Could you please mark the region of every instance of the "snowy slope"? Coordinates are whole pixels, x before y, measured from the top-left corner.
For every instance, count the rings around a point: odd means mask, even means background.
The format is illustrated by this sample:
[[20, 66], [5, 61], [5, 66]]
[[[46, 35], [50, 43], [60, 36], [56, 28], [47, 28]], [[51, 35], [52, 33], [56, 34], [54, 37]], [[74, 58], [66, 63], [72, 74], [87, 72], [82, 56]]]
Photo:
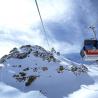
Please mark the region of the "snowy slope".
[[[88, 66], [88, 71], [89, 69], [88, 75], [93, 79], [94, 83], [90, 85], [81, 85], [81, 88], [78, 90], [68, 95], [70, 96], [66, 97], [63, 98], [67, 98], [98, 98], [98, 66], [95, 66], [98, 64], [93, 64], [90, 66]], [[79, 97], [77, 97], [77, 96], [78, 96]]]
[[[36, 46], [25, 45], [25, 46], [20, 47], [19, 49], [15, 48], [12, 50], [11, 50], [9, 54], [2, 57], [0, 61], [2, 66], [3, 65], [4, 65], [0, 70], [0, 81], [3, 82], [3, 85], [6, 84], [19, 90], [23, 93], [28, 93], [32, 91], [36, 90], [43, 94], [45, 96], [49, 98], [63, 98], [63, 96], [67, 96], [72, 93], [80, 89], [81, 85], [92, 85], [94, 82], [93, 78], [89, 75], [88, 74], [88, 68], [85, 66], [69, 60], [61, 56], [56, 55], [56, 53], [54, 54], [53, 52], [47, 51], [41, 47], [36, 45]], [[0, 94], [0, 98], [1, 96], [3, 98], [3, 94]], [[35, 97], [38, 98], [40, 97]]]

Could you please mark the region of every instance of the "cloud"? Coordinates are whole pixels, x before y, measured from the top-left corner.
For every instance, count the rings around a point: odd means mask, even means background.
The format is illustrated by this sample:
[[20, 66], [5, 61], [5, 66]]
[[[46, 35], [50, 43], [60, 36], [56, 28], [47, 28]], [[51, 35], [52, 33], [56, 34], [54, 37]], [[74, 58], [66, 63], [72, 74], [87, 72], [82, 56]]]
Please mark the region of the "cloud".
[[40, 29], [36, 28], [38, 29], [35, 29], [34, 32], [31, 28], [31, 30], [28, 30], [28, 32], [14, 31], [9, 29], [7, 30], [8, 32], [2, 30], [0, 34], [0, 47], [1, 45], [0, 52], [0, 57], [6, 54], [7, 53], [8, 55], [8, 53], [12, 48], [17, 47], [19, 48], [21, 45], [31, 44], [32, 45], [36, 45], [36, 44], [45, 47], [43, 48], [47, 48], [46, 42], [44, 40], [44, 36], [41, 32]]
[[[10, 28], [15, 30], [19, 29], [17, 30], [21, 30], [24, 31], [28, 29], [33, 25], [34, 25], [40, 21], [37, 10], [34, 0], [33, 1], [31, 0], [27, 1], [29, 0], [13, 0], [15, 1], [11, 0], [0, 0], [0, 27], [4, 28], [2, 27]], [[57, 0], [53, 0], [51, 3], [49, 0], [44, 0], [43, 2], [38, 0], [39, 8], [40, 8], [41, 14], [43, 18], [43, 19], [47, 20], [45, 19], [54, 19], [52, 18], [56, 16], [63, 13], [66, 8], [66, 12], [68, 12], [67, 10], [69, 6], [69, 4], [68, 0], [64, 0], [62, 2], [59, 0], [58, 0], [58, 4], [56, 1]], [[65, 5], [62, 3], [65, 1], [66, 1], [67, 4], [65, 8]], [[59, 8], [60, 6], [60, 10]], [[59, 12], [59, 14], [57, 13]]]
[[10, 29], [8, 28], [15, 30], [25, 31], [29, 29], [31, 26], [32, 25], [36, 25], [38, 21], [39, 22], [40, 21], [39, 18], [38, 14], [34, 0], [33, 1], [31, 0], [27, 1], [29, 0], [2, 0], [4, 1], [0, 0], [0, 26], [1, 28], [5, 28]]
[[8, 98], [12, 98], [10, 97], [17, 98], [33, 98], [31, 97], [36, 98], [46, 98], [46, 97], [42, 95], [39, 91], [33, 91], [26, 93], [24, 93], [20, 91], [15, 88], [9, 86], [3, 83], [0, 83], [0, 97], [2, 98], [6, 98], [4, 97]]
[[[61, 14], [55, 19], [51, 21], [47, 21], [46, 24], [47, 29], [48, 33], [51, 37], [52, 38], [56, 39], [57, 41], [62, 43], [63, 42], [64, 42], [70, 45], [70, 46], [73, 45], [72, 47], [68, 48], [66, 44], [66, 48], [68, 49], [73, 48], [73, 46], [79, 51], [77, 52], [79, 52], [82, 46], [84, 39], [92, 38], [93, 36], [93, 34], [91, 30], [87, 28], [92, 25], [98, 26], [97, 25], [98, 23], [97, 19], [98, 21], [97, 16], [98, 18], [97, 12], [96, 3], [98, 3], [97, 1], [93, 1], [93, 4], [91, 0], [76, 0], [74, 3], [73, 0], [71, 0], [72, 6], [73, 9], [72, 10], [70, 6], [71, 12], [67, 9], [70, 14], [69, 15], [68, 13], [66, 18], [66, 14], [64, 10], [62, 17], [61, 16], [60, 18]], [[59, 46], [62, 47], [62, 44]], [[97, 27], [96, 30], [98, 30]], [[73, 50], [74, 52], [74, 49]]]
[[[96, 27], [97, 23], [98, 25], [97, 20], [98, 20], [97, 17], [98, 16], [97, 11], [97, 5], [96, 5], [98, 2], [95, 0], [94, 1], [88, 0], [76, 0], [74, 3], [74, 0], [58, 0], [58, 3], [56, 0], [52, 0], [51, 2], [48, 0], [44, 0], [42, 1], [38, 0], [38, 2], [41, 13], [44, 23], [50, 46], [56, 48], [56, 50], [61, 51], [63, 51], [63, 53], [69, 52], [79, 52], [80, 48], [81, 49], [83, 41], [85, 38], [89, 38], [93, 36], [93, 33], [90, 32], [90, 30], [88, 30], [88, 26], [92, 25], [93, 23]], [[47, 49], [48, 49], [47, 43], [46, 41], [46, 37], [43, 31], [38, 14], [36, 6], [34, 1], [30, 0], [5, 0], [0, 0], [0, 44], [4, 44], [8, 43], [11, 44], [15, 44], [12, 46], [17, 46], [15, 47], [25, 44], [37, 44], [42, 46]], [[66, 47], [67, 48], [62, 50], [62, 47]], [[5, 46], [4, 49], [6, 46], [5, 44]], [[3, 51], [2, 49], [1, 52]]]
[[[0, 43], [3, 48], [1, 52], [1, 54], [4, 53], [4, 48], [6, 52], [5, 53], [8, 53], [9, 48], [6, 48], [6, 46], [13, 48], [13, 46], [17, 46], [15, 47], [25, 44], [37, 44], [42, 46], [47, 49], [48, 48], [47, 44], [46, 39], [41, 26], [40, 21], [36, 7], [34, 1], [30, 0], [31, 1], [25, 0], [3, 0], [5, 1], [0, 0], [0, 14], [1, 12], [0, 21]], [[50, 20], [54, 20], [55, 17], [59, 17], [59, 15], [60, 14], [63, 14], [63, 11], [66, 10], [66, 14], [68, 12], [67, 10], [70, 5], [70, 3], [66, 0], [60, 1], [59, 0], [57, 4], [55, 0], [54, 0], [51, 2], [48, 0], [47, 0], [43, 2], [38, 1], [39, 6], [41, 10], [42, 17], [45, 24], [45, 21]], [[53, 46], [57, 46], [58, 48], [59, 44], [57, 45], [57, 43], [55, 39], [53, 38], [55, 41], [55, 45], [52, 43], [52, 47]], [[65, 5], [62, 3], [65, 2], [67, 3], [66, 8]], [[51, 39], [52, 38], [48, 39], [51, 40]], [[58, 8], [61, 7], [60, 9]], [[59, 12], [59, 14], [57, 13]], [[59, 18], [58, 19], [59, 21]], [[51, 44], [51, 41], [50, 42]]]

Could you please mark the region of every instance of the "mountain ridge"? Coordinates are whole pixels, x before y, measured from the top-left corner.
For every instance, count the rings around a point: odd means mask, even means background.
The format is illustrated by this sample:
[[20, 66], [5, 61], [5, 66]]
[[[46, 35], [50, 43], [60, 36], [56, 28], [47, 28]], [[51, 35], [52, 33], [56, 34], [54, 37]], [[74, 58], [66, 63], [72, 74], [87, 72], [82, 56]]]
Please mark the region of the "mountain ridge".
[[[28, 92], [34, 90], [38, 90], [42, 92], [40, 93], [45, 93], [47, 97], [52, 98], [56, 97], [57, 98], [61, 98], [63, 92], [64, 94], [65, 90], [65, 87], [68, 86], [63, 84], [65, 84], [64, 81], [68, 81], [70, 82], [75, 80], [76, 82], [78, 78], [88, 77], [88, 79], [86, 82], [83, 80], [82, 82], [89, 84], [89, 81], [87, 81], [90, 79], [88, 75], [87, 76], [88, 69], [85, 65], [77, 64], [69, 60], [65, 59], [59, 54], [55, 51], [48, 51], [41, 47], [37, 45], [33, 46], [29, 45], [24, 45], [17, 49], [18, 48], [13, 48], [9, 53], [9, 54], [2, 57], [0, 61], [4, 65], [2, 68], [1, 73], [1, 77], [2, 75], [1, 81], [22, 91], [23, 92]], [[57, 97], [55, 93], [59, 93], [60, 95], [58, 96]], [[62, 84], [64, 86], [63, 88], [58, 84]], [[75, 86], [74, 90], [78, 89]], [[77, 79], [74, 78], [78, 75]], [[72, 79], [70, 78], [66, 78], [68, 77], [72, 77]], [[68, 92], [71, 92], [69, 88]], [[50, 87], [53, 86], [54, 88]], [[51, 93], [54, 92], [54, 94]], [[81, 84], [81, 82], [79, 83]], [[69, 86], [70, 88], [70, 85]]]

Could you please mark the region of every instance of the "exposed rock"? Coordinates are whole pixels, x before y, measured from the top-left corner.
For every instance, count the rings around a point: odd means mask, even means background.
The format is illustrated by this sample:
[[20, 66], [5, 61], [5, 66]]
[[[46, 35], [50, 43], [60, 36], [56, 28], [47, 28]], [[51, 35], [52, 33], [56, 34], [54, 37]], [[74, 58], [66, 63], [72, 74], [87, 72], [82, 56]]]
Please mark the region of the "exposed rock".
[[37, 72], [38, 70], [37, 66], [36, 68], [35, 66], [33, 69], [33, 72]]
[[18, 49], [17, 48], [14, 48], [9, 52], [10, 54], [19, 53]]
[[70, 71], [71, 71], [76, 75], [80, 75], [82, 73], [87, 73], [88, 72], [88, 68], [85, 66], [84, 65], [78, 66], [73, 65], [70, 69]]
[[19, 72], [19, 74], [14, 74], [13, 77], [20, 82], [25, 81], [27, 77], [26, 78], [26, 73], [22, 72]]
[[28, 71], [29, 69], [29, 67], [28, 67], [24, 69], [22, 70], [24, 71]]
[[0, 63], [4, 63], [6, 60], [8, 56], [9, 55], [5, 55], [0, 59]]
[[65, 69], [63, 66], [59, 66], [59, 68], [57, 70], [58, 73], [63, 73]]
[[18, 54], [17, 54], [15, 58], [22, 59], [26, 58], [28, 54], [26, 53], [20, 53]]
[[21, 68], [23, 66], [21, 65], [12, 65], [12, 67], [17, 67]]
[[43, 67], [41, 68], [43, 71], [47, 71], [49, 69], [47, 67]]
[[30, 86], [32, 83], [33, 82], [37, 79], [37, 76], [29, 76], [27, 82], [26, 81], [25, 86]]
[[21, 52], [29, 54], [32, 52], [32, 46], [30, 45], [25, 45], [21, 47], [20, 48]]
[[20, 72], [19, 75], [22, 76], [26, 76], [26, 73], [22, 72]]
[[4, 63], [6, 60], [7, 59], [14, 58], [19, 59], [23, 59], [27, 57], [29, 57], [29, 55], [30, 53], [37, 57], [39, 57], [43, 59], [43, 60], [47, 60], [49, 62], [53, 61], [54, 62], [58, 61], [54, 56], [52, 52], [48, 51], [47, 51], [43, 48], [37, 45], [33, 46], [29, 45], [23, 45], [25, 46], [21, 46], [18, 50], [17, 48], [13, 48], [9, 53], [9, 54], [4, 56], [0, 59], [0, 63]]

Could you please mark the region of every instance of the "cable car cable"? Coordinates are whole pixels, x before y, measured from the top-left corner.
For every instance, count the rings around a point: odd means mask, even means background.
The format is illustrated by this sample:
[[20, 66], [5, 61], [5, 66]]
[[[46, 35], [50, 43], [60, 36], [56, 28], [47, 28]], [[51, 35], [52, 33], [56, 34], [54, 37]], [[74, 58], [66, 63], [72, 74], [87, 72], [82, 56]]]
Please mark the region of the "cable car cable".
[[35, 0], [36, 5], [38, 12], [41, 22], [42, 26], [46, 39], [48, 47], [50, 50], [50, 46], [47, 35], [43, 21], [42, 17], [41, 16], [40, 10], [38, 5], [37, 0]]

